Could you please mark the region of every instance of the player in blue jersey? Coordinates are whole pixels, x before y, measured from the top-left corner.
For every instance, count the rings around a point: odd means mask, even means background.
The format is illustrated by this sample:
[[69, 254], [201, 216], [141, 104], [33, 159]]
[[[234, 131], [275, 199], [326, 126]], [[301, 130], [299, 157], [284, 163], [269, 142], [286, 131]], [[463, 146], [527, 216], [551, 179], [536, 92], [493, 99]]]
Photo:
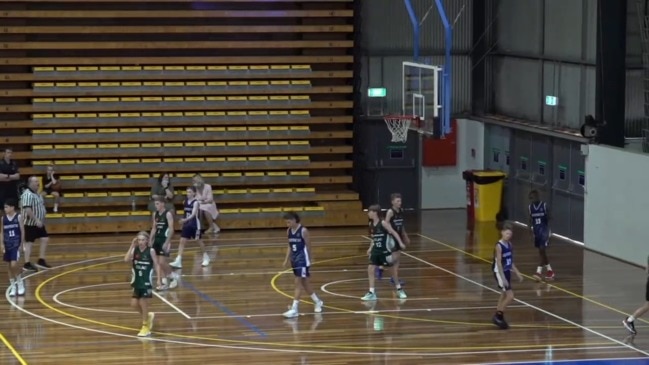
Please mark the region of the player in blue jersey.
[[295, 278], [295, 284], [294, 299], [292, 305], [288, 311], [283, 314], [285, 318], [293, 318], [299, 315], [298, 307], [300, 298], [303, 291], [309, 294], [314, 303], [314, 312], [318, 313], [322, 312], [323, 303], [312, 289], [309, 279], [310, 274], [309, 270], [312, 263], [310, 235], [306, 227], [300, 225], [300, 218], [298, 214], [294, 212], [286, 212], [283, 216], [287, 226], [288, 246], [284, 266], [285, 268], [290, 262]]
[[548, 259], [547, 254], [547, 248], [549, 244], [551, 233], [549, 226], [549, 210], [547, 204], [540, 199], [539, 191], [533, 190], [529, 194], [530, 206], [529, 207], [530, 224], [529, 226], [533, 237], [534, 245], [539, 250], [540, 263], [534, 276], [534, 278], [540, 281], [543, 280], [543, 268], [547, 269], [545, 277], [546, 280], [553, 280], [555, 276]]
[[25, 293], [25, 288], [21, 276], [21, 269], [18, 264], [20, 256], [20, 250], [23, 246], [25, 237], [23, 221], [21, 216], [16, 211], [17, 202], [13, 199], [8, 199], [4, 204], [4, 215], [1, 220], [2, 234], [0, 238], [2, 240], [3, 256], [3, 260], [8, 263], [8, 274], [10, 282], [9, 291], [9, 296], [23, 296]]
[[170, 264], [171, 267], [180, 269], [182, 266], [182, 257], [187, 240], [196, 240], [200, 246], [203, 260], [202, 261], [201, 266], [205, 267], [209, 265], [210, 259], [201, 236], [205, 231], [201, 225], [199, 214], [200, 210], [199, 209], [200, 204], [196, 198], [196, 188], [191, 186], [186, 189], [186, 198], [183, 204], [184, 210], [184, 214], [182, 219], [180, 219], [180, 224], [182, 225], [181, 236], [176, 259]]
[[520, 282], [524, 279], [513, 262], [513, 253], [511, 240], [513, 232], [513, 226], [509, 223], [505, 223], [501, 231], [501, 239], [496, 243], [495, 247], [494, 260], [492, 264], [492, 269], [498, 285], [502, 292], [497, 305], [496, 312], [492, 320], [492, 322], [502, 329], [510, 328], [504, 317], [504, 312], [506, 308], [514, 299], [514, 295], [511, 284], [511, 273], [513, 270]]

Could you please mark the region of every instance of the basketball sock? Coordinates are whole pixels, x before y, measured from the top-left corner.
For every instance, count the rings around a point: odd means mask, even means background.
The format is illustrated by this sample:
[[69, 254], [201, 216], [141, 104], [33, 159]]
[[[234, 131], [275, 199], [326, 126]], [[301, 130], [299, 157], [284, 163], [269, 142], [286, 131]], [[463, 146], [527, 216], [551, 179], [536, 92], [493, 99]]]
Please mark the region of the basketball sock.
[[546, 268], [548, 271], [552, 271], [552, 269], [549, 263], [547, 266], [546, 264]]
[[542, 273], [543, 268], [542, 266], [538, 266], [537, 269], [537, 273], [540, 274]]
[[397, 291], [402, 290], [402, 289], [401, 285], [397, 283], [396, 288]]
[[629, 316], [626, 320], [628, 322], [634, 322], [635, 318], [633, 316]]
[[10, 286], [13, 286], [15, 284], [15, 280], [14, 278], [10, 278]]
[[369, 291], [370, 293], [374, 294], [375, 292], [375, 288], [371, 287], [370, 286]]
[[319, 302], [320, 300], [316, 294], [315, 292], [311, 294], [311, 299], [315, 302]]
[[501, 319], [504, 317], [504, 312], [502, 311], [496, 311], [496, 316]]
[[292, 305], [291, 309], [297, 311], [298, 309], [299, 302], [298, 300], [294, 300]]

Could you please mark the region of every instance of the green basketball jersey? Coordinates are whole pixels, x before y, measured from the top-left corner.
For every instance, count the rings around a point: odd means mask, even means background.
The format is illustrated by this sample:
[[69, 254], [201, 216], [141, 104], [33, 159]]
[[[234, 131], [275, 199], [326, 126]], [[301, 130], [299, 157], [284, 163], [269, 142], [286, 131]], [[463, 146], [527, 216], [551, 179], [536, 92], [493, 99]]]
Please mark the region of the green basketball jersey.
[[169, 231], [169, 223], [167, 219], [167, 215], [168, 211], [166, 210], [161, 213], [157, 212], [155, 214], [155, 218], [156, 230], [154, 240], [156, 242], [164, 243], [168, 237]]
[[149, 246], [142, 252], [137, 245], [134, 249], [132, 263], [132, 275], [131, 286], [136, 289], [150, 289], [152, 286], [152, 278], [154, 267], [154, 263], [151, 254], [151, 249]]
[[371, 225], [371, 236], [373, 244], [371, 254], [380, 254], [387, 253], [388, 251], [386, 244], [388, 233], [382, 224], [380, 220], [376, 225]]

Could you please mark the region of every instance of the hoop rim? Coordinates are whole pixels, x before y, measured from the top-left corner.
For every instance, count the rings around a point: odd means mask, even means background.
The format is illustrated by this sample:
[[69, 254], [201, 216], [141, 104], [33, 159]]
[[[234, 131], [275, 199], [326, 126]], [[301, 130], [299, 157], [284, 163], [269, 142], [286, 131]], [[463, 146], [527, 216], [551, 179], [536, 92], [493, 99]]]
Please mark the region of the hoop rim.
[[419, 120], [420, 118], [419, 116], [413, 115], [405, 115], [393, 114], [383, 115], [384, 120], [407, 120], [405, 119], [414, 120]]

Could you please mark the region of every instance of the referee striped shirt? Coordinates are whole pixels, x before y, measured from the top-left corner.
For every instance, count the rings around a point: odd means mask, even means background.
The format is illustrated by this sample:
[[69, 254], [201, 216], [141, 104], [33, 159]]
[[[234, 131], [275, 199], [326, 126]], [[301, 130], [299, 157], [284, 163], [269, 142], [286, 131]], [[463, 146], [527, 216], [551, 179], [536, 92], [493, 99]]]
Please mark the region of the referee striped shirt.
[[33, 215], [37, 220], [33, 219], [29, 217], [24, 213], [22, 214], [25, 220], [25, 225], [30, 226], [36, 226], [38, 220], [44, 223], [46, 212], [46, 208], [43, 200], [40, 195], [35, 193], [31, 189], [26, 189], [21, 196], [20, 201], [20, 206], [22, 210], [28, 207], [32, 209]]

